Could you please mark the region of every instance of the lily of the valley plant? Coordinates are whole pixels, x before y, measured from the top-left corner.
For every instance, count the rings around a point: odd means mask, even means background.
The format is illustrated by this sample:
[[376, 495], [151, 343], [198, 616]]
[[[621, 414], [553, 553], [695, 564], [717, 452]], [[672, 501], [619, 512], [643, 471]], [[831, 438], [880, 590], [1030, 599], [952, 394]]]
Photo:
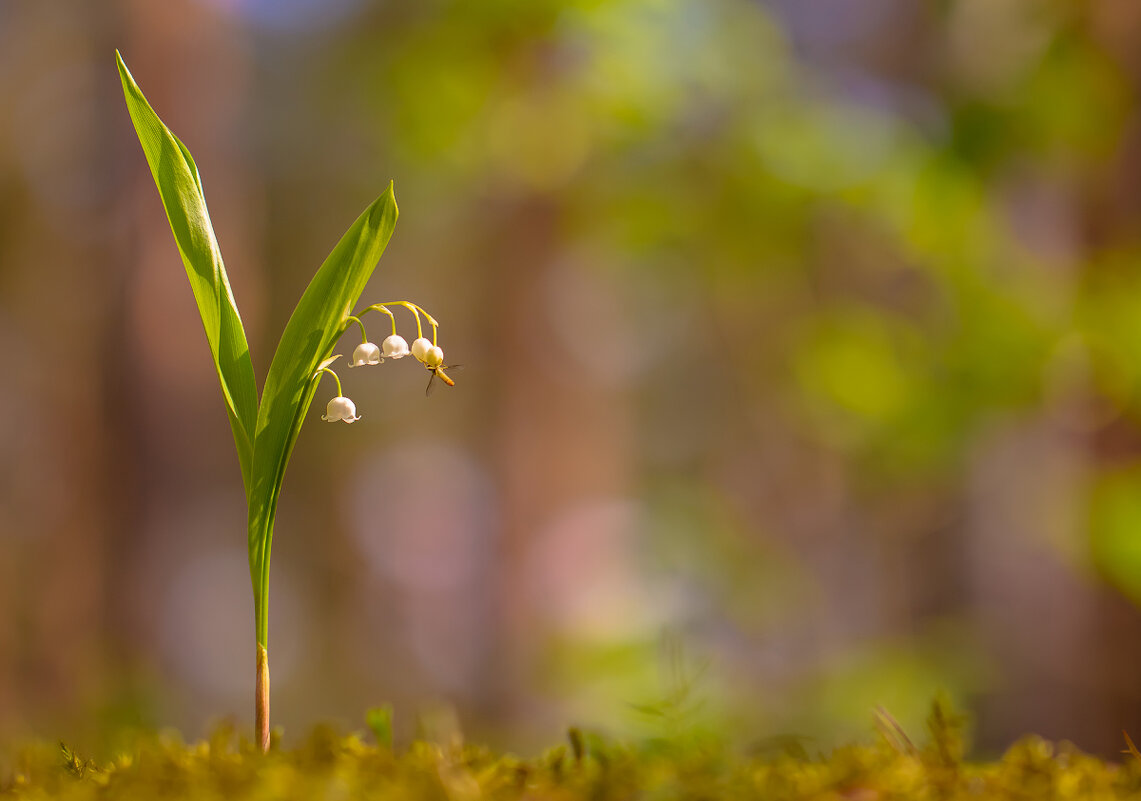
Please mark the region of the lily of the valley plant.
[[[323, 373], [332, 374], [338, 393], [328, 404], [323, 420], [350, 423], [360, 419], [354, 403], [343, 394], [340, 379], [330, 367], [339, 356], [330, 355], [337, 341], [351, 325], [359, 325], [363, 343], [356, 348], [350, 366], [366, 366], [412, 354], [431, 374], [429, 385], [437, 378], [451, 385], [437, 340], [438, 323], [420, 307], [405, 300], [372, 305], [356, 315], [351, 313], [394, 229], [398, 212], [392, 185], [354, 221], [315, 275], [296, 306], [282, 334], [259, 399], [247, 341], [206, 206], [200, 176], [190, 152], [155, 114], [118, 53], [116, 55], [127, 107], [157, 187], [203, 321], [233, 433], [248, 506], [248, 548], [254, 599], [256, 654], [255, 715], [256, 736], [264, 751], [269, 745], [268, 593], [271, 542], [278, 499], [288, 460]], [[379, 347], [369, 341], [361, 317], [372, 310], [388, 315], [393, 331]], [[388, 306], [402, 306], [415, 316], [418, 336], [411, 346], [396, 332], [395, 317]], [[423, 336], [421, 314], [432, 327], [432, 340]]]

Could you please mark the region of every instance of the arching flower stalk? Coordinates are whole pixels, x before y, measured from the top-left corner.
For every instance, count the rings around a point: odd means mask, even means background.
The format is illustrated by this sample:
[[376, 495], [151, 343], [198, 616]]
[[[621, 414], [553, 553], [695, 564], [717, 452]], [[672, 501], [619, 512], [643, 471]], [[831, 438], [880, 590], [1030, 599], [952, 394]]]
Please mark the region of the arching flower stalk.
[[[433, 374], [426, 389], [426, 395], [430, 393], [437, 378], [450, 387], [455, 385], [454, 380], [445, 371], [459, 365], [443, 365], [444, 357], [442, 348], [438, 344], [438, 322], [420, 306], [407, 301], [391, 301], [384, 304], [374, 304], [366, 308], [364, 312], [375, 310], [385, 312], [392, 319], [393, 333], [385, 342], [385, 356], [389, 356], [387, 344], [390, 340], [398, 340], [401, 355], [405, 355], [409, 352]], [[400, 305], [406, 307], [414, 316], [417, 327], [417, 336], [409, 350], [403, 339], [396, 334], [395, 319], [387, 305]], [[421, 314], [433, 328], [431, 341], [424, 336]], [[352, 318], [359, 323], [359, 318]]]
[[[447, 385], [454, 386], [454, 381], [444, 372], [451, 367], [443, 364], [443, 350], [438, 344], [439, 324], [435, 318], [418, 305], [408, 301], [400, 300], [373, 304], [367, 307], [357, 316], [349, 316], [349, 321], [361, 327], [362, 341], [350, 366], [380, 363], [386, 358], [398, 359], [410, 354], [433, 373], [427, 388], [431, 389], [435, 378], [439, 378]], [[363, 348], [376, 348], [368, 340], [362, 317], [370, 311], [377, 311], [389, 316], [392, 333], [383, 341], [379, 358], [370, 359], [371, 349], [366, 353]], [[395, 316], [388, 306], [402, 306], [410, 311], [416, 323], [417, 335], [410, 348], [405, 339], [397, 333]], [[432, 330], [431, 340], [424, 336], [423, 322], [426, 318]]]

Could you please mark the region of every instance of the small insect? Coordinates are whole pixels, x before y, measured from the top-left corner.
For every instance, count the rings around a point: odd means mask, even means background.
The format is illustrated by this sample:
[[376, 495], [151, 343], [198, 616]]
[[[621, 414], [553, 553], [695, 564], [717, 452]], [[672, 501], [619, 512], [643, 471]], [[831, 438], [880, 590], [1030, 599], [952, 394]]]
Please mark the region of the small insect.
[[445, 370], [457, 370], [462, 368], [462, 365], [457, 364], [434, 367], [426, 367], [431, 374], [425, 393], [426, 397], [431, 396], [437, 384], [436, 379], [439, 378], [439, 380], [449, 386], [455, 386], [455, 381], [446, 374]]

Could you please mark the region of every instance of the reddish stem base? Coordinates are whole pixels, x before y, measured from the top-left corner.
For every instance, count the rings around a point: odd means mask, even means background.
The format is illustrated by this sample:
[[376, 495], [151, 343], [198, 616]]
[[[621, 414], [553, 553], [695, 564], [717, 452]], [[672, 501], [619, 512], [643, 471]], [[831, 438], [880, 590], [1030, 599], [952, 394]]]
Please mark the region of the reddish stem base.
[[255, 690], [255, 736], [263, 753], [268, 751], [270, 742], [269, 713], [269, 678], [268, 655], [266, 649], [259, 643], [257, 649], [256, 683]]

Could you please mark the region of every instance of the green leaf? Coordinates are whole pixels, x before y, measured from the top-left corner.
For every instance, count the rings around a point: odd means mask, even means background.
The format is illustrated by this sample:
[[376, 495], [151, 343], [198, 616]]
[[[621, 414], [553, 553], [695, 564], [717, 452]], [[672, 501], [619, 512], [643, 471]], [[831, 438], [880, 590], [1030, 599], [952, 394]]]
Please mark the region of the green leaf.
[[268, 572], [273, 523], [279, 494], [287, 463], [319, 382], [313, 376], [348, 326], [350, 314], [388, 242], [396, 222], [398, 211], [391, 182], [386, 192], [371, 204], [347, 231], [312, 280], [287, 323], [268, 372], [258, 414], [249, 502], [249, 547], [251, 574], [254, 585], [258, 642], [265, 646], [267, 620]]
[[134, 80], [117, 50], [118, 67], [129, 112], [163, 204], [199, 310], [219, 378], [231, 425], [247, 495], [250, 491], [258, 402], [254, 373], [246, 338], [207, 209], [198, 170], [189, 151], [159, 119]]

